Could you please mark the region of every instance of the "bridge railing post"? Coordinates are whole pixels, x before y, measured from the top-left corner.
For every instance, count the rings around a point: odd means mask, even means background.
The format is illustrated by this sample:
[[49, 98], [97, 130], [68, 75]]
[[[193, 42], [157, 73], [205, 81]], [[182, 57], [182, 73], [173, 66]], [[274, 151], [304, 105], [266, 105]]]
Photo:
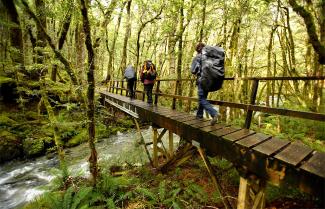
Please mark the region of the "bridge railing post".
[[[259, 81], [260, 80], [254, 79], [252, 85], [252, 90], [250, 98], [250, 104], [253, 105], [255, 104], [258, 87]], [[253, 112], [253, 110], [247, 110], [245, 123], [244, 128], [249, 129], [251, 124]]]
[[137, 97], [137, 85], [138, 81], [136, 80], [134, 83], [134, 99], [138, 98]]
[[157, 81], [156, 91], [154, 104], [157, 105], [158, 101], [158, 96], [160, 89], [160, 80]]
[[119, 81], [116, 81], [116, 89], [115, 93], [118, 94]]
[[120, 95], [123, 95], [124, 85], [124, 80], [122, 80], [121, 91], [120, 90]]
[[[172, 109], [175, 110], [176, 108], [176, 99], [174, 96], [172, 103]], [[179, 80], [176, 80], [175, 88], [174, 95], [177, 95], [177, 90], [179, 82]]]

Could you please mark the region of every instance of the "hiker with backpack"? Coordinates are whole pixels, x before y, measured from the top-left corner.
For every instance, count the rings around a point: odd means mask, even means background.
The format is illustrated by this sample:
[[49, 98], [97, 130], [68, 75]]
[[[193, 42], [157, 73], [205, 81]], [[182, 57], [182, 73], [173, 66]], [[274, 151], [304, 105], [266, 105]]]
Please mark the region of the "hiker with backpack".
[[196, 47], [197, 55], [193, 58], [191, 66], [191, 73], [197, 76], [197, 80], [199, 103], [198, 110], [195, 118], [202, 119], [203, 117], [203, 110], [205, 110], [209, 113], [212, 118], [211, 125], [214, 125], [217, 121], [218, 113], [213, 107], [207, 100], [208, 93], [210, 92], [219, 90], [222, 86], [224, 78], [224, 60], [225, 54], [223, 49], [219, 47], [213, 46], [207, 46], [203, 43], [198, 43]]
[[134, 85], [136, 81], [136, 74], [134, 69], [132, 65], [127, 65], [129, 66], [125, 69], [124, 73], [124, 77], [127, 81], [128, 96], [129, 96], [132, 101], [135, 98]]
[[146, 92], [147, 98], [147, 104], [151, 106], [153, 101], [152, 100], [152, 91], [155, 81], [157, 75], [155, 66], [152, 62], [151, 60], [146, 60], [143, 65], [141, 69], [140, 76], [141, 81], [144, 85], [144, 91]]

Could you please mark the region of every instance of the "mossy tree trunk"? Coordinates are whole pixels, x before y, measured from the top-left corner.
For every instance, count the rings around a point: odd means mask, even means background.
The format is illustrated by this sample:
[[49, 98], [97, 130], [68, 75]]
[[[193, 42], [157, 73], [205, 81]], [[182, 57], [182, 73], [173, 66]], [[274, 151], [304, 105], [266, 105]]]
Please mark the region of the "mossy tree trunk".
[[95, 187], [97, 182], [98, 172], [97, 157], [97, 153], [95, 145], [95, 116], [94, 118], [95, 106], [94, 100], [95, 84], [94, 74], [95, 68], [94, 57], [94, 53], [91, 36], [91, 32], [90, 25], [88, 17], [88, 5], [86, 5], [85, 0], [81, 0], [81, 11], [83, 19], [83, 27], [86, 37], [85, 42], [88, 53], [88, 70], [87, 75], [88, 85], [87, 96], [88, 102], [87, 108], [88, 127], [89, 141], [88, 141], [91, 153], [89, 159], [89, 164], [90, 162], [89, 168], [92, 175], [92, 182]]

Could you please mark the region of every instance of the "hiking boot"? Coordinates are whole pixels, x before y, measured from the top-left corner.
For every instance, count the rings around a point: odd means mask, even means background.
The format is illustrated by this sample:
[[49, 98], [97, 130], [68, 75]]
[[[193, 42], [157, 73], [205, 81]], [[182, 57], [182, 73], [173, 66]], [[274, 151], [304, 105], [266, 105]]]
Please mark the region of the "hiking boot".
[[197, 121], [198, 120], [203, 119], [203, 116], [196, 116]]
[[217, 123], [218, 121], [218, 115], [215, 115], [212, 119], [210, 123], [210, 125], [213, 125]]

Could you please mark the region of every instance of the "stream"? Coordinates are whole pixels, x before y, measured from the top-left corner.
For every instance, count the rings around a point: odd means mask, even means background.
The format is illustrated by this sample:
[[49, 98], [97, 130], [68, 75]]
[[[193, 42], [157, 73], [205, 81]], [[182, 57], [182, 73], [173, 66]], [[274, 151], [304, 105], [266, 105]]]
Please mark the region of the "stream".
[[[59, 163], [57, 156], [54, 154], [52, 158], [44, 156], [31, 160], [13, 161], [0, 165], [0, 209], [10, 209], [20, 207], [47, 191], [45, 186], [55, 177]], [[139, 140], [139, 135], [134, 129], [126, 133], [119, 133], [108, 138], [103, 139], [96, 143], [96, 147], [98, 154], [98, 159], [99, 163], [108, 161], [120, 165], [126, 162], [140, 165], [148, 161], [142, 146], [136, 145], [136, 140]], [[89, 152], [88, 144], [86, 143], [73, 148], [65, 149], [65, 156], [71, 175], [76, 176], [89, 176], [88, 163]], [[151, 127], [141, 131], [146, 141], [152, 140], [151, 139], [152, 130]], [[163, 141], [167, 141], [168, 134], [165, 134]], [[178, 140], [176, 136], [174, 142]]]

